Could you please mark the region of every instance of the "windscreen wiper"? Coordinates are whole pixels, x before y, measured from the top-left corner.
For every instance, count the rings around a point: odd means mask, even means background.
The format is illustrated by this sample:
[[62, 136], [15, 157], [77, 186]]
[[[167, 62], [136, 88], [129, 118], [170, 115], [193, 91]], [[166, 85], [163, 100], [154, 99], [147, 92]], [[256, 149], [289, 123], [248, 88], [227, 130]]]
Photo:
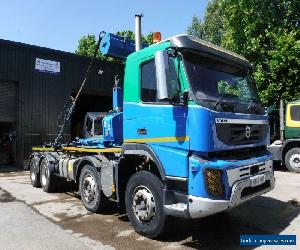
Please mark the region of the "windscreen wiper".
[[254, 103], [258, 101], [258, 99], [256, 98], [252, 98], [248, 100], [250, 100], [249, 106], [248, 104], [247, 110], [252, 110], [257, 111], [257, 105]]
[[[232, 98], [234, 97], [230, 94], [223, 93], [216, 101], [213, 107], [215, 110], [219, 104], [220, 105], [222, 106], [220, 107], [224, 108], [224, 106], [226, 102], [226, 105], [231, 105], [233, 109], [234, 106], [235, 107], [238, 102], [239, 101], [227, 100], [228, 99], [224, 100], [225, 95], [226, 96]], [[224, 104], [224, 105], [222, 105], [220, 104]]]
[[221, 94], [221, 95], [216, 101], [213, 106], [214, 107], [212, 108], [216, 110], [217, 106], [222, 104], [224, 95], [225, 94]]

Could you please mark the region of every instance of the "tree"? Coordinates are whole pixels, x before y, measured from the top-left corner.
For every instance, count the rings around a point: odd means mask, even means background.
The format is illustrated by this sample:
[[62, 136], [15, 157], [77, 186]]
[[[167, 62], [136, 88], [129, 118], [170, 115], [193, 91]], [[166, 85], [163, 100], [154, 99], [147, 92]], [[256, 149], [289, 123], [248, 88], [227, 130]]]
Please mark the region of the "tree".
[[[127, 37], [134, 41], [135, 39], [135, 33], [134, 35], [133, 31], [129, 30], [124, 30], [126, 31], [117, 31], [116, 34], [121, 36], [123, 37]], [[142, 34], [142, 43], [146, 45], [147, 46], [151, 45], [152, 43], [153, 45], [153, 34], [151, 31], [147, 36], [143, 36]]]
[[217, 45], [220, 45], [222, 40], [224, 30], [223, 28], [224, 26], [223, 21], [224, 23], [223, 16], [221, 6], [221, 1], [219, 0], [213, 0], [208, 3], [208, 5], [205, 14], [203, 23], [198, 17], [194, 16], [192, 20], [191, 26], [188, 27], [187, 32], [189, 34]]
[[280, 97], [287, 101], [298, 99], [300, 99], [300, 45], [299, 36], [295, 30], [287, 33], [270, 33], [270, 50], [267, 51], [265, 61], [261, 62], [260, 61], [256, 62], [256, 69], [254, 73], [260, 94], [262, 99], [268, 106], [279, 103]]
[[278, 104], [281, 97], [287, 100], [300, 99], [300, 93], [300, 0], [255, 0], [251, 1], [245, 0], [211, 0], [208, 5], [203, 22], [193, 19], [192, 24], [187, 31], [189, 33], [238, 53], [246, 57], [254, 65], [254, 75], [261, 98], [264, 104], [269, 106], [274, 103]]
[[206, 40], [211, 42], [212, 43], [217, 45], [221, 45], [222, 40], [224, 31], [224, 24], [223, 11], [221, 7], [221, 1], [219, 0], [213, 0], [208, 3], [204, 19], [204, 30], [206, 38]]
[[187, 34], [191, 35], [200, 39], [206, 40], [206, 35], [204, 29], [204, 25], [202, 21], [196, 16], [193, 16], [191, 25], [187, 28]]
[[145, 41], [145, 43], [149, 45], [153, 44], [153, 32], [150, 32], [147, 36], [143, 38]]
[[[80, 38], [78, 46], [75, 52], [78, 55], [80, 55], [92, 57], [96, 48], [97, 42], [95, 36], [96, 35], [89, 34], [85, 36], [84, 36], [81, 38]], [[98, 51], [96, 56], [98, 57], [96, 58], [102, 58], [103, 56], [100, 51]]]
[[245, 56], [249, 60], [254, 64], [254, 74], [262, 100], [266, 105], [270, 105], [274, 103], [278, 104], [280, 98], [284, 98], [288, 100], [300, 98], [300, 49], [299, 45], [300, 35], [300, 1], [294, 0], [255, 0], [251, 1], [243, 0], [238, 1], [232, 0], [222, 0], [220, 5], [224, 16], [224, 31], [221, 44], [227, 48]]

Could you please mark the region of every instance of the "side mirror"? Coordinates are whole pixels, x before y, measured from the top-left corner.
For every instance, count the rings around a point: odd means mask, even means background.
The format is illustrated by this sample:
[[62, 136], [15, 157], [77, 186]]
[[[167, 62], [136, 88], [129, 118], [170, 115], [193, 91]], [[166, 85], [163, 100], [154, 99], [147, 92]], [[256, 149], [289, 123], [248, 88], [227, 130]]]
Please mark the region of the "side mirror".
[[155, 54], [155, 65], [156, 69], [157, 87], [157, 98], [158, 100], [162, 100], [171, 99], [172, 97], [170, 93], [168, 82], [170, 82], [170, 75], [169, 60], [169, 56], [167, 51], [163, 50], [161, 51], [157, 51]]

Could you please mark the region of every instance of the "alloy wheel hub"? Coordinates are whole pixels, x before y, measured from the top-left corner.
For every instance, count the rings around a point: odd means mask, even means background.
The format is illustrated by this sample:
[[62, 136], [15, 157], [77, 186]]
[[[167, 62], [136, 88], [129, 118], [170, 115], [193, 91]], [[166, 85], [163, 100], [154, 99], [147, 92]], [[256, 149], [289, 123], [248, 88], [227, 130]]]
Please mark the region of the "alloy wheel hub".
[[42, 180], [42, 185], [45, 186], [47, 182], [48, 174], [48, 169], [46, 164], [43, 164], [42, 167], [42, 174], [41, 172], [42, 176], [42, 178], [41, 182]]
[[31, 177], [32, 181], [35, 181], [36, 177], [35, 172], [33, 170], [31, 173]]
[[90, 175], [86, 175], [83, 182], [83, 191], [84, 197], [87, 202], [91, 202], [95, 200], [96, 192], [96, 184], [94, 178]]
[[289, 163], [290, 161], [290, 165], [294, 168], [300, 168], [300, 154], [293, 154], [290, 158]]
[[149, 222], [153, 220], [155, 216], [155, 210], [156, 210], [154, 197], [153, 195], [148, 188], [144, 187], [138, 187], [133, 197], [133, 202], [132, 207], [135, 215], [138, 220], [142, 222]]
[[35, 173], [38, 163], [38, 161], [34, 160], [33, 161], [31, 167], [32, 170], [31, 171], [30, 176], [32, 181], [35, 181], [36, 179], [36, 171]]

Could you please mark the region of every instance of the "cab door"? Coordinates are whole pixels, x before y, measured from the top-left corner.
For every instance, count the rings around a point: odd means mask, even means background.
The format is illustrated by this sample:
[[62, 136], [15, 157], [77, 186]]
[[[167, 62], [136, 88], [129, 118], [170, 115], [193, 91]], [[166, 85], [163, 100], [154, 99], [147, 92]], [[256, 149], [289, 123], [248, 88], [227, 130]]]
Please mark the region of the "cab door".
[[[130, 104], [131, 108], [128, 111], [128, 103], [126, 113], [127, 119], [124, 126], [127, 136], [124, 141], [126, 143], [143, 143], [149, 145], [155, 152], [164, 164], [165, 170], [167, 174], [175, 176], [187, 176], [188, 172], [187, 170], [188, 162], [189, 137], [187, 133], [187, 125], [188, 107], [183, 105], [172, 103], [168, 100], [160, 102], [157, 98], [157, 84], [155, 63], [153, 57], [148, 57], [140, 62], [139, 82], [140, 84], [139, 102]], [[170, 86], [174, 89], [180, 89], [179, 80], [175, 66], [175, 60], [170, 58], [169, 62], [171, 78]], [[132, 133], [128, 136], [128, 130]]]
[[286, 119], [285, 134], [285, 138], [288, 139], [295, 139], [300, 137], [300, 103], [290, 103], [287, 105], [286, 114]]

